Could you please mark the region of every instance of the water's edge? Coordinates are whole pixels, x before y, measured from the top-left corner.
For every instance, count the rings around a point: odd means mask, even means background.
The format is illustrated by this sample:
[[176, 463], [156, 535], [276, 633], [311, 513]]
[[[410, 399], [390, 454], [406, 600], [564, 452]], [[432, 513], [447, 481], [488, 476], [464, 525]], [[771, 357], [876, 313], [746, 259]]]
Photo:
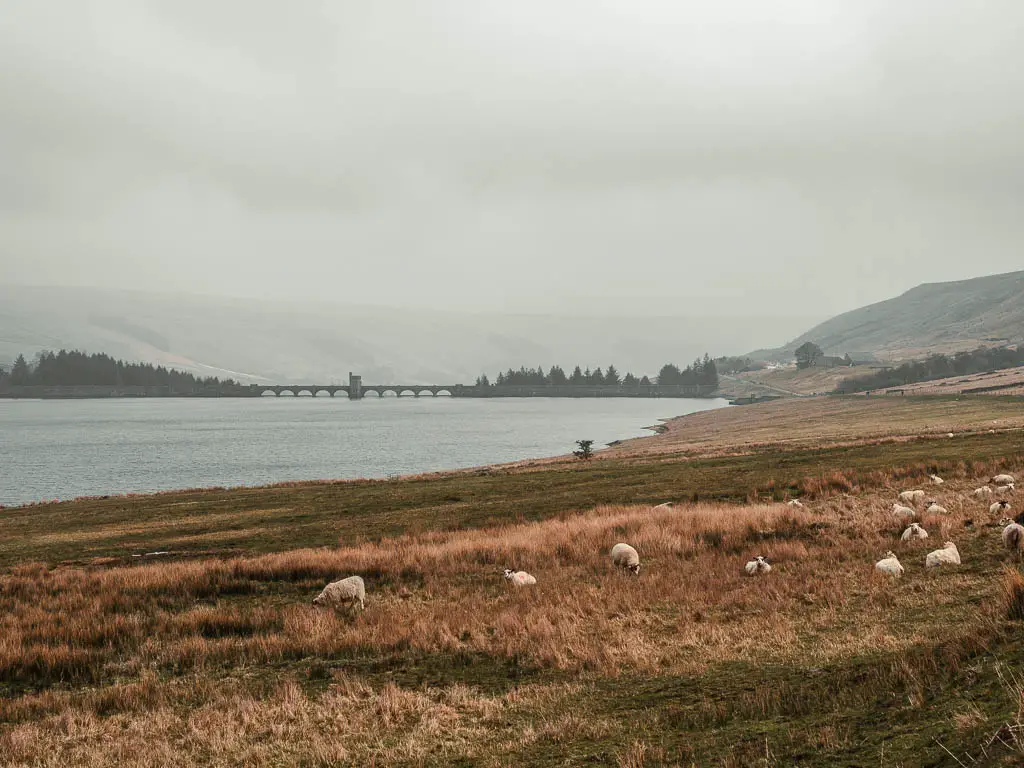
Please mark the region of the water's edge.
[[588, 438], [598, 447], [649, 436], [677, 416], [665, 417], [666, 406], [681, 415], [726, 406], [725, 400], [560, 400], [536, 398], [507, 401], [471, 399], [393, 399], [335, 403], [324, 398], [249, 400], [150, 400], [0, 401], [0, 430], [6, 437], [0, 445], [0, 505], [11, 506], [89, 496], [116, 496], [213, 487], [261, 487], [284, 483], [384, 479], [409, 475], [449, 474], [540, 461], [551, 461], [569, 455], [577, 439]]

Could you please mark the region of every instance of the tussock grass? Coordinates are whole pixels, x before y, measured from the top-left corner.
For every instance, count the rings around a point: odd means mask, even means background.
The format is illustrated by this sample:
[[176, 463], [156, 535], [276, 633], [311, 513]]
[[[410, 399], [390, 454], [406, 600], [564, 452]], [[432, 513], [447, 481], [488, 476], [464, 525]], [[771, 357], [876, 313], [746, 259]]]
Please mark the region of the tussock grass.
[[[70, 724], [82, 735], [68, 760], [101, 765], [139, 738], [151, 747], [133, 765], [153, 765], [174, 755], [229, 764], [237, 754], [256, 765], [303, 759], [387, 765], [468, 756], [483, 764], [503, 753], [528, 754], [593, 742], [623, 743], [612, 757], [626, 766], [671, 764], [663, 747], [632, 739], [620, 718], [571, 699], [617, 679], [708, 678], [724, 667], [832, 669], [823, 680], [766, 680], [723, 700], [705, 695], [672, 716], [676, 727], [697, 731], [777, 718], [812, 718], [824, 709], [865, 706], [882, 690], [898, 690], [913, 707], [922, 708], [937, 686], [999, 637], [1001, 615], [1015, 616], [1001, 595], [1017, 593], [1019, 573], [1003, 569], [997, 527], [963, 526], [979, 512], [961, 493], [974, 479], [952, 480], [938, 492], [951, 515], [924, 521], [938, 539], [956, 536], [966, 567], [939, 577], [923, 572], [924, 547], [897, 543], [900, 527], [887, 511], [898, 486], [828, 497], [802, 510], [778, 504], [684, 504], [665, 511], [642, 506], [607, 506], [545, 520], [461, 531], [430, 531], [361, 544], [263, 555], [80, 568], [25, 562], [0, 579], [0, 682], [39, 691], [0, 700], [0, 752], [28, 763], [60, 745]], [[390, 659], [496, 660], [507, 683], [491, 693], [451, 684], [422, 690], [362, 682], [353, 676], [369, 662]], [[369, 587], [368, 610], [352, 619], [308, 604], [323, 582], [351, 573], [361, 573]], [[229, 682], [248, 669], [282, 668], [307, 669], [306, 678], [334, 680], [320, 693], [301, 687], [302, 674], [262, 690]], [[613, 569], [607, 552], [620, 539], [641, 551], [645, 569], [639, 579]], [[887, 548], [897, 549], [908, 571], [901, 584], [874, 580], [872, 562]], [[850, 738], [831, 724], [801, 734], [804, 742], [844, 747]], [[499, 575], [505, 566], [530, 570], [540, 581], [534, 589], [511, 590]], [[545, 671], [578, 679], [577, 685], [527, 683], [528, 696], [509, 684]], [[741, 564], [761, 552], [775, 563], [770, 578], [749, 579]], [[197, 724], [182, 741], [183, 708]], [[863, 669], [850, 663], [863, 658], [892, 659]], [[513, 729], [507, 721], [529, 710], [528, 721]], [[743, 761], [753, 747], [747, 743], [729, 759]], [[359, 710], [342, 724], [333, 721], [348, 707]], [[383, 727], [391, 736], [385, 745], [371, 735]], [[320, 722], [316, 735], [301, 736]]]
[[[1023, 662], [1024, 576], [1009, 566], [987, 504], [966, 494], [998, 470], [1022, 467], [1013, 438], [1001, 434], [942, 440], [684, 461], [602, 459], [587, 466], [403, 481], [184, 494], [3, 511], [0, 577], [0, 765], [565, 765], [944, 764], [936, 739], [958, 756], [1016, 757], [1022, 700], [1007, 669]], [[900, 543], [903, 525], [889, 511], [898, 491], [921, 487], [950, 514], [916, 516], [932, 535], [925, 543]], [[350, 574], [362, 575], [368, 587], [367, 611], [352, 617], [317, 609], [309, 603], [325, 583]], [[639, 579], [611, 568], [609, 550], [619, 540], [636, 545], [644, 565]], [[957, 542], [964, 566], [926, 573], [923, 556], [948, 538]], [[157, 559], [128, 556], [192, 537], [223, 548], [182, 550]], [[899, 582], [874, 578], [873, 563], [892, 548], [907, 569]], [[512, 590], [499, 574], [504, 567], [528, 570], [539, 578], [533, 589]], [[746, 578], [741, 565], [761, 553], [775, 566], [767, 578]], [[244, 550], [231, 533], [255, 529], [262, 551]], [[75, 546], [99, 557], [66, 561]], [[805, 499], [805, 510], [780, 503], [793, 495]], [[677, 501], [674, 509], [652, 510], [652, 501]], [[928, 473], [947, 478], [944, 486], [927, 485]]]
[[1006, 567], [1004, 571], [1001, 584], [1002, 589], [1001, 594], [1003, 610], [1007, 618], [1017, 621], [1024, 620], [1024, 576], [1018, 569]]

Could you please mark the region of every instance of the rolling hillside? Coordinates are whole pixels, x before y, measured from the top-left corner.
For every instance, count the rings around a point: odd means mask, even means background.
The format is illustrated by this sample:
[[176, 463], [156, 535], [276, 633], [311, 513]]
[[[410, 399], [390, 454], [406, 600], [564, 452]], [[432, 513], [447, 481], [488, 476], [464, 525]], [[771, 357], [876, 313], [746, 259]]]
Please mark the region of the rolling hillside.
[[762, 351], [752, 354], [765, 359], [791, 359], [793, 350], [805, 341], [814, 341], [828, 354], [850, 354], [857, 359], [902, 360], [923, 357], [932, 352], [954, 352], [987, 344], [1019, 343], [1024, 340], [1024, 271], [953, 282], [922, 284], [897, 297], [839, 315], [816, 326], [779, 349]]
[[316, 381], [324, 383], [345, 380], [350, 370], [363, 374], [365, 382], [472, 382], [482, 371], [492, 375], [510, 366], [562, 365], [603, 366], [613, 363], [621, 370], [653, 375], [666, 360], [685, 365], [699, 355], [734, 352], [783, 338], [810, 324], [807, 317], [687, 317], [677, 306], [653, 307], [647, 315], [617, 313], [614, 307], [595, 307], [592, 315], [471, 314], [448, 311], [307, 303], [291, 304], [260, 300], [91, 289], [30, 288], [0, 285], [0, 365], [9, 364], [19, 352], [31, 357], [37, 350], [65, 348], [107, 353], [123, 359], [160, 364], [206, 376], [232, 377], [246, 381]]

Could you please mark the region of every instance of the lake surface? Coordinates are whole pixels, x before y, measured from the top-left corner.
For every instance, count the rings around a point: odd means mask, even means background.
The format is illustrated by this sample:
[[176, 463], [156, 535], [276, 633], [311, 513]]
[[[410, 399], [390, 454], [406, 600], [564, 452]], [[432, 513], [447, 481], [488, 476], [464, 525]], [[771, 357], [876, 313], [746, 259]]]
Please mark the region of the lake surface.
[[385, 476], [499, 463], [569, 453], [577, 439], [594, 439], [595, 449], [614, 440], [640, 436], [661, 419], [727, 405], [725, 400], [645, 399], [545, 399], [369, 398], [355, 402], [340, 398], [285, 397], [253, 399], [0, 400], [0, 504], [207, 486], [261, 485], [282, 481]]

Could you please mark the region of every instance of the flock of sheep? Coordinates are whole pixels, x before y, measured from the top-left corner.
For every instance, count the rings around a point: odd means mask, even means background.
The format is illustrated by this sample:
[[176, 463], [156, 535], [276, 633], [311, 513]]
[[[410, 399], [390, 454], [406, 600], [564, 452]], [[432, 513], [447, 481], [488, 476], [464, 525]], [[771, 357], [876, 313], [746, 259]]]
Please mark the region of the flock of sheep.
[[[633, 547], [625, 543], [618, 543], [611, 549], [611, 559], [613, 566], [629, 571], [634, 575], [639, 575], [641, 566], [638, 551]], [[509, 569], [505, 569], [503, 577], [516, 587], [534, 585], [538, 582], [535, 577], [524, 571], [513, 571]]]
[[[892, 512], [898, 519], [913, 518], [917, 513], [913, 505], [923, 503], [929, 514], [947, 514], [947, 510], [933, 500], [925, 501], [926, 493], [922, 490], [910, 490], [899, 493], [898, 501], [893, 504]], [[1003, 526], [1002, 539], [1004, 546], [1020, 558], [1024, 547], [1024, 513], [1016, 521], [1004, 516], [998, 525]], [[954, 542], [946, 541], [942, 548], [929, 552], [924, 560], [926, 568], [961, 564], [960, 554]], [[904, 574], [904, 568], [893, 551], [888, 551], [875, 565], [876, 571], [889, 577], [898, 578]], [[911, 522], [901, 535], [902, 542], [927, 539], [929, 535], [926, 529], [917, 522]], [[1013, 493], [1015, 480], [1011, 474], [1000, 474], [990, 480], [998, 493]], [[1003, 499], [989, 505], [989, 511], [992, 516], [1002, 515], [1011, 509], [1011, 504]], [[970, 493], [973, 498], [983, 500], [990, 498], [994, 494], [991, 485], [985, 485]], [[943, 478], [931, 474], [930, 479], [934, 485], [943, 485]]]
[[[351, 576], [344, 579], [328, 584], [313, 601], [314, 606], [322, 607], [361, 609], [365, 608], [365, 585], [361, 576]], [[638, 552], [634, 547], [624, 543], [618, 543], [611, 549], [611, 559], [614, 566], [630, 571], [633, 575], [639, 575], [641, 565]], [[531, 586], [537, 584], [537, 579], [527, 572], [504, 569], [503, 577], [516, 587]], [[765, 567], [770, 569], [766, 562]]]
[[[327, 585], [313, 601], [314, 606], [365, 608], [365, 584], [360, 576], [351, 576]], [[916, 517], [915, 505], [923, 503], [928, 514], [947, 514], [947, 510], [933, 500], [927, 500], [924, 490], [909, 490], [900, 493], [897, 502], [893, 504], [892, 514], [900, 519]], [[1002, 540], [1007, 549], [1017, 554], [1019, 559], [1024, 549], [1024, 513], [1015, 521], [1005, 516], [1000, 522], [1003, 527]], [[639, 554], [635, 548], [625, 543], [618, 543], [610, 551], [612, 566], [639, 576], [641, 567]], [[955, 542], [947, 541], [943, 547], [928, 553], [924, 562], [927, 568], [962, 564]], [[903, 575], [905, 569], [891, 550], [874, 565], [877, 572], [897, 579]], [[538, 580], [527, 572], [504, 569], [503, 577], [515, 587], [535, 586]], [[771, 573], [772, 567], [764, 556], [760, 555], [745, 564], [744, 571], [749, 577]], [[900, 537], [902, 542], [927, 539], [929, 535], [926, 529], [916, 521], [910, 523]], [[990, 480], [998, 493], [1013, 493], [1015, 480], [1011, 474], [1000, 474]], [[993, 516], [1003, 514], [1011, 509], [1011, 503], [1002, 500], [991, 503], [989, 510]], [[971, 495], [977, 499], [987, 499], [993, 495], [993, 488], [988, 484], [973, 491]], [[930, 475], [931, 484], [942, 485], [944, 480], [936, 475]], [[798, 499], [787, 503], [797, 509], [804, 506]], [[672, 503], [658, 505], [655, 509], [672, 508]]]

